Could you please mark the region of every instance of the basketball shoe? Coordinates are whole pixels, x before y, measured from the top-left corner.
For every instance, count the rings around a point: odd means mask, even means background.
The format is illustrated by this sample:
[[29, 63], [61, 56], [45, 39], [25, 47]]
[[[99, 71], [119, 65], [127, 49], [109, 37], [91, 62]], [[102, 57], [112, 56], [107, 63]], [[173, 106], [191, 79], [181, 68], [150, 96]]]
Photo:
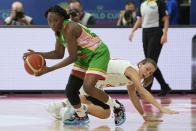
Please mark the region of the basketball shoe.
[[63, 115], [63, 119], [62, 117], [63, 121], [69, 119], [70, 119], [75, 112], [75, 111], [73, 107], [70, 103], [71, 102], [67, 102], [66, 107], [62, 109]]
[[87, 114], [84, 115], [86, 116], [80, 117], [79, 117], [77, 113], [74, 113], [71, 118], [63, 121], [64, 124], [85, 124], [89, 123], [89, 118]]
[[63, 101], [54, 101], [56, 102], [52, 102], [46, 105], [45, 108], [48, 113], [49, 113], [55, 118], [59, 120], [62, 120], [62, 110], [66, 105], [67, 104]]
[[118, 108], [114, 107], [114, 111], [113, 109], [115, 119], [114, 122], [115, 120], [115, 125], [118, 126], [122, 125], [125, 121], [126, 119], [125, 108], [123, 104], [122, 104], [117, 100], [115, 100], [116, 102], [117, 103], [121, 106]]

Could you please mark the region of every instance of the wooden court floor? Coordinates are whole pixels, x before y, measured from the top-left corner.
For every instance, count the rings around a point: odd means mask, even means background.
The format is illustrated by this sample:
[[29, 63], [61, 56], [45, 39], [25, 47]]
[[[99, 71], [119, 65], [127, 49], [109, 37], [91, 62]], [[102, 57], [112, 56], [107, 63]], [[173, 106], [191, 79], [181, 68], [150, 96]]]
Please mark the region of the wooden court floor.
[[90, 116], [90, 123], [86, 125], [63, 125], [62, 121], [56, 120], [47, 113], [45, 109], [44, 105], [52, 101], [64, 100], [64, 96], [62, 94], [48, 95], [26, 95], [0, 95], [0, 131], [196, 131], [196, 95], [176, 95], [172, 94], [165, 97], [158, 97], [154, 95], [158, 102], [159, 102], [164, 106], [169, 108], [180, 112], [180, 114], [170, 115], [160, 113], [157, 109], [148, 103], [143, 101], [142, 103], [145, 111], [148, 115], [165, 120], [161, 123], [153, 123], [145, 122], [137, 112], [130, 101], [127, 95], [110, 95], [114, 98], [116, 98], [124, 104], [126, 108], [126, 112], [127, 118], [126, 122], [122, 125], [118, 127], [115, 126], [114, 121], [112, 115], [110, 118], [103, 120]]

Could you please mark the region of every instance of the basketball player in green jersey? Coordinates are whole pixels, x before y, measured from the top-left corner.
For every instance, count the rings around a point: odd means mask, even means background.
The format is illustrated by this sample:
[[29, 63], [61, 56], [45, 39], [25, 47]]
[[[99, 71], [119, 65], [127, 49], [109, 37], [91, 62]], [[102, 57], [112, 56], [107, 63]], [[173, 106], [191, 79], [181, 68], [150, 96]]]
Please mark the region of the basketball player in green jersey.
[[83, 84], [84, 91], [89, 95], [93, 97], [114, 108], [115, 119], [115, 123], [117, 126], [122, 124], [125, 120], [125, 108], [121, 103], [116, 100], [112, 100], [105, 92], [95, 87], [98, 80], [104, 80], [106, 73], [110, 55], [108, 48], [100, 39], [96, 34], [92, 33], [89, 29], [82, 25], [78, 23], [69, 20], [69, 16], [66, 11], [59, 6], [52, 6], [46, 10], [45, 15], [48, 21], [49, 26], [55, 33], [56, 39], [55, 50], [48, 52], [34, 52], [33, 50], [29, 50], [29, 52], [24, 53], [23, 58], [25, 59], [29, 54], [36, 53], [42, 55], [46, 59], [62, 59], [64, 56], [65, 48], [69, 49], [68, 50], [69, 56], [60, 62], [53, 66], [49, 67], [45, 67], [39, 72], [35, 75], [40, 76], [44, 74], [66, 66], [70, 64], [75, 63], [73, 68], [66, 87], [66, 95], [68, 99], [71, 104], [75, 109], [75, 113], [70, 120], [64, 121], [65, 124], [71, 124], [86, 123], [90, 121], [86, 113], [87, 107], [81, 103], [79, 96], [79, 90]]

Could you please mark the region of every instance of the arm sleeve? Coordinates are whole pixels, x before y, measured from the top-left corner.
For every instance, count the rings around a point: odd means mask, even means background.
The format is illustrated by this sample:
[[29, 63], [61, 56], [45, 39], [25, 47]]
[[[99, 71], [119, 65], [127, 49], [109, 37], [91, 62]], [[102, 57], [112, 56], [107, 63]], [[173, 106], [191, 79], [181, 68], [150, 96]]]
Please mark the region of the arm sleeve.
[[158, 3], [159, 13], [161, 17], [166, 16], [168, 15], [168, 11], [166, 3], [162, 0], [159, 0]]
[[142, 17], [141, 12], [141, 6], [144, 1], [145, 3], [145, 0], [141, 0], [140, 3], [139, 8], [137, 14], [137, 16]]
[[141, 8], [139, 8], [137, 14], [137, 16], [141, 17]]

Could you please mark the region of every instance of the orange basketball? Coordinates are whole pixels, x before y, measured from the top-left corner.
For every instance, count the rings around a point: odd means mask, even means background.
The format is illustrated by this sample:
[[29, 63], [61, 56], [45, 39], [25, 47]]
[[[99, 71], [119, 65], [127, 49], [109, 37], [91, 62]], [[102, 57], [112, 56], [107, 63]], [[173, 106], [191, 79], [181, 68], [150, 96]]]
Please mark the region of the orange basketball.
[[32, 54], [28, 56], [27, 57], [24, 62], [24, 65], [25, 69], [29, 74], [34, 75], [36, 75], [34, 74], [40, 71], [42, 66], [46, 65], [46, 61], [45, 60], [41, 55], [37, 54]]

